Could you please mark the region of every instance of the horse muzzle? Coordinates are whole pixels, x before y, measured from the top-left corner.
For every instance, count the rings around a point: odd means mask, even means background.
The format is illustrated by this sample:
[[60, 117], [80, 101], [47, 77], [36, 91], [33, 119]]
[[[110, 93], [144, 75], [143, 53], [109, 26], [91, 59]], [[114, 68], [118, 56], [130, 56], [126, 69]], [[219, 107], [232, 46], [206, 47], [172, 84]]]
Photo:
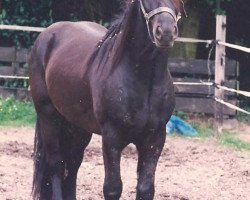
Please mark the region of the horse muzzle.
[[173, 47], [174, 43], [174, 42], [177, 38], [178, 34], [178, 30], [177, 23], [181, 16], [181, 14], [180, 13], [176, 13], [172, 8], [164, 6], [163, 7], [159, 7], [150, 11], [151, 12], [146, 12], [146, 11], [143, 4], [141, 0], [139, 0], [141, 9], [144, 17], [145, 18], [149, 36], [153, 43], [159, 48], [164, 48]]
[[155, 43], [156, 46], [160, 48], [166, 48], [173, 47], [174, 43], [178, 36], [178, 29], [177, 24], [171, 25], [168, 24], [168, 26], [160, 25], [155, 26], [153, 29], [153, 35]]

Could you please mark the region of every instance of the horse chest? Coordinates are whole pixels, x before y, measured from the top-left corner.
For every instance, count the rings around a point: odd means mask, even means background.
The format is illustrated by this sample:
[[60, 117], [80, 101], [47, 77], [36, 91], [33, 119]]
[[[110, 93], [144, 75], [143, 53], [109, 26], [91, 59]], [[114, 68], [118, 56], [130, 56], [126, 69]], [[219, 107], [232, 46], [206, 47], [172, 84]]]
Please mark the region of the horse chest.
[[172, 108], [174, 104], [173, 90], [166, 90], [166, 88], [162, 86], [154, 86], [149, 90], [147, 86], [138, 83], [136, 84], [126, 84], [115, 87], [109, 90], [106, 94], [107, 99], [106, 104], [108, 105], [107, 116], [117, 122], [117, 124], [121, 124], [127, 128], [131, 127], [139, 129], [143, 129], [146, 127], [153, 128], [157, 128], [161, 124], [168, 120], [168, 118], [173, 109]]

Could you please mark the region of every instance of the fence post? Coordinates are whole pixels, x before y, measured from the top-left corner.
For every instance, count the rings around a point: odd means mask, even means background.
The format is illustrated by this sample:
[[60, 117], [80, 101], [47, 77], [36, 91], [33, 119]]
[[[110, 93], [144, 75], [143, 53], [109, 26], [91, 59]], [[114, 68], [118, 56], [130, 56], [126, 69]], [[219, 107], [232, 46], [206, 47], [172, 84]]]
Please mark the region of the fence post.
[[[225, 81], [225, 61], [226, 57], [225, 46], [219, 45], [217, 44], [216, 48], [215, 63], [215, 83], [219, 85], [224, 85]], [[215, 101], [214, 114], [214, 133], [217, 137], [222, 132], [223, 120], [223, 105]], [[218, 40], [224, 42], [226, 41], [226, 16], [222, 15], [217, 15], [216, 18], [216, 40]], [[224, 100], [224, 91], [220, 89], [216, 88], [215, 89], [215, 96], [216, 98]]]

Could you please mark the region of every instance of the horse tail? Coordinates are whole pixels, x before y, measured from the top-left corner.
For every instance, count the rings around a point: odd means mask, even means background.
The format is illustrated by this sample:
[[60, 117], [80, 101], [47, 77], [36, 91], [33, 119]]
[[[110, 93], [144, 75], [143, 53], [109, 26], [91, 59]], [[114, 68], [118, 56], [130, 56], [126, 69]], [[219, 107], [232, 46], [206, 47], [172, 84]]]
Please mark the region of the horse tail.
[[[49, 102], [49, 98], [45, 81], [45, 70], [51, 51], [55, 38], [55, 34], [48, 34], [44, 31], [36, 41], [35, 40], [34, 46], [31, 52], [29, 63], [30, 67], [29, 69], [30, 81], [31, 93], [32, 97], [36, 110], [37, 114], [39, 113], [42, 105], [47, 99]], [[33, 177], [32, 194], [34, 200], [45, 199], [51, 199], [52, 193], [51, 175], [51, 171], [47, 161], [45, 150], [45, 145], [42, 139], [42, 127], [41, 120], [38, 114], [35, 128], [34, 149], [34, 168]]]
[[37, 118], [35, 131], [34, 148], [34, 166], [33, 183], [32, 192], [33, 198], [34, 200], [38, 199], [42, 196], [50, 196], [51, 192], [50, 184], [50, 180], [48, 172], [46, 172], [46, 170], [45, 149], [42, 141], [41, 134], [41, 130], [39, 120], [39, 118]]

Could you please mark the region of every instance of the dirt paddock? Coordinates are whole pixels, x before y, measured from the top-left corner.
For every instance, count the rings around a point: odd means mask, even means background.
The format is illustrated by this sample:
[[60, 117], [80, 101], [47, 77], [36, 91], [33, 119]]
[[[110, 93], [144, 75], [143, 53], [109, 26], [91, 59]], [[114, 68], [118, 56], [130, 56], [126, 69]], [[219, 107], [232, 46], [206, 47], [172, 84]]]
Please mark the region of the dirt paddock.
[[[194, 139], [187, 139], [172, 137], [168, 137], [166, 143], [165, 147], [159, 162], [156, 175], [156, 191], [155, 200], [196, 200], [200, 199], [207, 200], [245, 200], [250, 199], [250, 156], [243, 152], [239, 152], [219, 145], [215, 141]], [[0, 127], [0, 200], [26, 200], [30, 199], [33, 168], [32, 155], [34, 130], [31, 128], [10, 128]], [[98, 200], [103, 199], [102, 190], [102, 186], [104, 175], [101, 147], [101, 138], [95, 135], [86, 151], [84, 161], [79, 171], [77, 193], [78, 199], [85, 200]], [[130, 200], [135, 199], [136, 173], [136, 163], [137, 157], [135, 148], [132, 145], [124, 150], [121, 165], [122, 171], [123, 189], [122, 200]]]

